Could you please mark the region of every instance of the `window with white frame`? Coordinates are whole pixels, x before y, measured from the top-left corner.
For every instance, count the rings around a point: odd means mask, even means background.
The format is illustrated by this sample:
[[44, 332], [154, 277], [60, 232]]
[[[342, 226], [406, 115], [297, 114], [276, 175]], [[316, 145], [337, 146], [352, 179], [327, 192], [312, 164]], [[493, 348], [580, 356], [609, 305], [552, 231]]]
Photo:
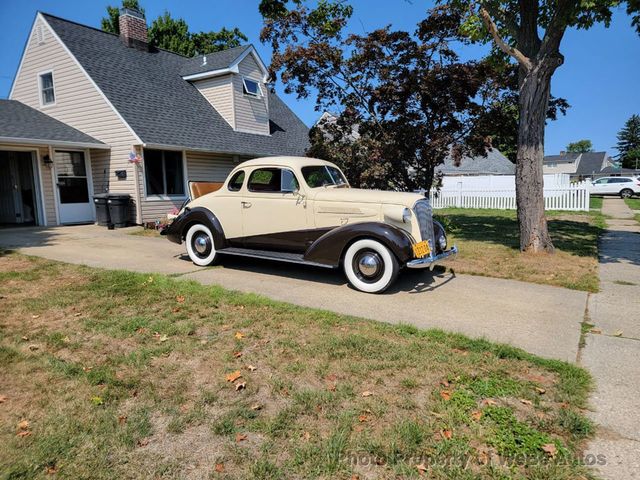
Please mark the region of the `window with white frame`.
[[144, 163], [146, 187], [146, 196], [184, 196], [185, 192], [184, 187], [184, 175], [182, 155], [182, 151], [144, 149]]
[[256, 97], [261, 97], [262, 93], [260, 85], [257, 81], [247, 78], [243, 78], [243, 92], [244, 94]]
[[39, 75], [40, 92], [42, 105], [49, 105], [55, 103], [55, 95], [53, 77], [53, 72], [47, 72]]

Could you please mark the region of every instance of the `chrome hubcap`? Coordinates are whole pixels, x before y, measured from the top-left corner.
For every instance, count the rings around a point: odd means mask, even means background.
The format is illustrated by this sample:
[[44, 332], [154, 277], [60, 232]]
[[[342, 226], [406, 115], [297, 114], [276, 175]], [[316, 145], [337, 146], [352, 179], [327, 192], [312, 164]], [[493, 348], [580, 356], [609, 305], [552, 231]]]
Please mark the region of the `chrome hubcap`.
[[379, 259], [375, 255], [367, 253], [367, 254], [361, 256], [358, 262], [358, 269], [364, 276], [369, 277], [373, 277], [379, 269], [380, 265]]
[[203, 235], [199, 235], [194, 241], [194, 247], [196, 251], [200, 254], [204, 254], [207, 250], [208, 245], [208, 241], [207, 237]]

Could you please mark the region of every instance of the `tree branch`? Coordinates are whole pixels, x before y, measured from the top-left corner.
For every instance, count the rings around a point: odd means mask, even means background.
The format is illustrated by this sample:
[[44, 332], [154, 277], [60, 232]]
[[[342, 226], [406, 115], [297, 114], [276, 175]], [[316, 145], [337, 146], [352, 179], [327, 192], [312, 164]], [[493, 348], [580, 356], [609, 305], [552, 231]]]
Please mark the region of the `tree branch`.
[[516, 48], [510, 46], [503, 40], [498, 31], [497, 27], [485, 7], [480, 6], [480, 15], [485, 26], [492, 36], [497, 46], [505, 53], [516, 59], [521, 66], [528, 70], [532, 68], [531, 60]]

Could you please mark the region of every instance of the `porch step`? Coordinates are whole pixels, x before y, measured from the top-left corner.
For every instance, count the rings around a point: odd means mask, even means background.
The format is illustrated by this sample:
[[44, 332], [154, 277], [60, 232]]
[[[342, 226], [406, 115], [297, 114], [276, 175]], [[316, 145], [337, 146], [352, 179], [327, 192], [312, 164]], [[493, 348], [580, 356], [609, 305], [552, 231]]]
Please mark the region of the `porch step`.
[[315, 262], [311, 262], [304, 259], [302, 254], [274, 251], [251, 249], [232, 247], [221, 249], [217, 252], [221, 254], [240, 256], [291, 263], [307, 265], [328, 268], [332, 268], [331, 266]]

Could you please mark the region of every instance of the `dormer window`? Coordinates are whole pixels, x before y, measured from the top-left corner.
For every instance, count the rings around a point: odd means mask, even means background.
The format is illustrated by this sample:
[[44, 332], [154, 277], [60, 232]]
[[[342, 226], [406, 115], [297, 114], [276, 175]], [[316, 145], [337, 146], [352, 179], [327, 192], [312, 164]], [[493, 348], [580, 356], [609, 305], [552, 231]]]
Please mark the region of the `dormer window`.
[[50, 71], [39, 74], [39, 79], [41, 106], [51, 105], [55, 104], [55, 96], [53, 76], [53, 72]]
[[243, 77], [243, 93], [250, 96], [258, 97], [262, 97], [262, 92], [258, 81]]

